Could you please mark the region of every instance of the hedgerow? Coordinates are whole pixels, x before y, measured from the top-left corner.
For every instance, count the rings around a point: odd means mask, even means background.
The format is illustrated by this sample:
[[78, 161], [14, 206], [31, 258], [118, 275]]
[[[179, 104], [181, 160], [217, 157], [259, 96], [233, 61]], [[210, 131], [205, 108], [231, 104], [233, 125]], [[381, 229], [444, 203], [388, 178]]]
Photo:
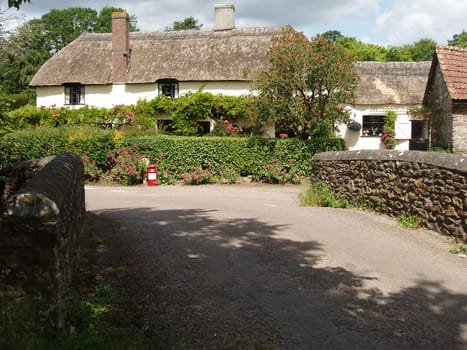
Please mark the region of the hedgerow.
[[180, 178], [180, 174], [186, 174], [195, 168], [209, 169], [215, 176], [222, 177], [227, 168], [231, 178], [236, 173], [240, 176], [252, 176], [258, 181], [279, 182], [296, 182], [299, 177], [309, 177], [311, 170], [311, 158], [314, 153], [330, 150], [344, 150], [344, 143], [342, 139], [334, 138], [309, 140], [293, 139], [278, 139], [254, 137], [194, 137], [158, 135], [150, 135], [136, 136], [112, 129], [86, 128], [39, 128], [9, 133], [0, 138], [0, 169], [18, 161], [48, 156], [70, 151], [81, 155], [91, 166], [93, 176], [89, 177], [96, 180], [96, 174], [110, 173], [116, 162], [112, 163], [112, 155], [137, 147], [139, 157], [144, 157], [148, 163], [156, 163], [161, 173], [160, 180], [167, 183], [171, 183]]

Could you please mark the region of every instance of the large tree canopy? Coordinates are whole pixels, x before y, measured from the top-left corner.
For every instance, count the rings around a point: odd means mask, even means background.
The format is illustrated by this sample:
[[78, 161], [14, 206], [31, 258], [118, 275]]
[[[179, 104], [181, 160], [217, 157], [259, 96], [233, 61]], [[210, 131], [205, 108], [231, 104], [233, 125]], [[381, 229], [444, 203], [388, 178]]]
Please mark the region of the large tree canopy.
[[437, 43], [430, 39], [422, 39], [412, 44], [408, 44], [401, 46], [392, 46], [386, 47], [371, 43], [365, 43], [353, 37], [349, 37], [342, 35], [338, 30], [330, 30], [321, 34], [329, 39], [333, 40], [337, 44], [344, 49], [347, 54], [357, 61], [429, 61], [432, 59]]
[[272, 46], [269, 52], [269, 68], [258, 75], [254, 82], [253, 87], [258, 93], [254, 104], [260, 123], [274, 122], [278, 131], [287, 132], [305, 138], [311, 136], [325, 136], [331, 134], [338, 120], [344, 120], [348, 117], [343, 104], [352, 102], [358, 79], [352, 68], [352, 60], [338, 45], [323, 36], [317, 36], [310, 41], [301, 33], [297, 32], [291, 28], [286, 28], [281, 35], [274, 38]]

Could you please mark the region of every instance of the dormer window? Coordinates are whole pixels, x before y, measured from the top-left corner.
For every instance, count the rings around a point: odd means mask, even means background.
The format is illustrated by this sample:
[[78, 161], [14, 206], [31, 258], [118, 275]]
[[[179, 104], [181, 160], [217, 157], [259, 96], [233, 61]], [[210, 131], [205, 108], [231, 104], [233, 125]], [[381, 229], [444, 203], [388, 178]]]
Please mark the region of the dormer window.
[[78, 84], [65, 84], [65, 105], [84, 105], [85, 103], [85, 89], [84, 85]]
[[178, 97], [179, 91], [179, 85], [177, 80], [171, 79], [166, 79], [164, 80], [160, 80], [157, 82], [158, 86], [158, 94], [161, 95], [171, 98], [175, 98]]

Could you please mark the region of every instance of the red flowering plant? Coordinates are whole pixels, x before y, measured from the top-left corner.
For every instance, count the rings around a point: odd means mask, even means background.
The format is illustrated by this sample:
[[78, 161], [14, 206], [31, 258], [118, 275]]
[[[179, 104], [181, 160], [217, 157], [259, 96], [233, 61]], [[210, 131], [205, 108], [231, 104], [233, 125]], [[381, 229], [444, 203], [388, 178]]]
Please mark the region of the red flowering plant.
[[135, 143], [133, 146], [128, 148], [121, 146], [116, 153], [112, 152], [109, 152], [109, 157], [110, 177], [111, 181], [119, 184], [128, 185], [141, 184], [145, 178], [148, 163], [148, 159], [143, 156], [140, 152], [138, 147]]
[[99, 179], [102, 173], [100, 169], [96, 166], [96, 162], [94, 160], [90, 160], [88, 156], [86, 154], [83, 158], [84, 170], [85, 181], [88, 183], [93, 182], [97, 182]]
[[235, 126], [234, 125], [228, 116], [221, 116], [219, 121], [215, 124], [214, 128], [211, 134], [215, 136], [236, 136], [240, 135], [243, 131], [241, 127]]
[[134, 124], [135, 120], [135, 106], [116, 105], [107, 112], [106, 118], [112, 126], [126, 126], [124, 125], [130, 126]]
[[253, 179], [254, 181], [270, 183], [277, 184], [284, 184], [289, 183], [296, 184], [300, 184], [303, 179], [305, 179], [305, 174], [299, 170], [299, 168], [295, 165], [294, 160], [290, 159], [285, 163], [280, 161], [276, 159], [272, 159], [268, 164], [261, 165], [253, 175]]
[[187, 173], [182, 173], [180, 176], [184, 184], [198, 185], [203, 184], [207, 184], [215, 182], [215, 177], [213, 173], [210, 168], [204, 169], [199, 164], [194, 167], [190, 169]]

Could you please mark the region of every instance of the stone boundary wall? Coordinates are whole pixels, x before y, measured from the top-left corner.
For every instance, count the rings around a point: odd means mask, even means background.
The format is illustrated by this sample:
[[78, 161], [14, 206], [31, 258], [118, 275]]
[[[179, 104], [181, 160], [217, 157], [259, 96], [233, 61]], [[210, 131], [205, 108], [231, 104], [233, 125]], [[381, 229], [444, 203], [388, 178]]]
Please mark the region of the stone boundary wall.
[[[0, 275], [1, 285], [10, 287], [10, 291], [28, 296], [41, 298], [49, 307], [45, 312], [56, 327], [63, 328], [65, 317], [65, 308], [68, 297], [74, 263], [78, 254], [79, 236], [85, 213], [84, 174], [83, 162], [77, 154], [65, 153], [52, 158], [19, 163], [6, 171], [2, 171], [2, 175], [11, 175], [4, 186], [3, 195], [8, 198], [3, 203], [0, 213], [0, 264], [2, 271]], [[4, 295], [8, 296], [8, 291], [1, 291]], [[15, 193], [11, 194], [13, 188]]]
[[467, 166], [467, 156], [446, 153], [411, 151], [375, 150], [362, 150], [360, 151], [326, 152], [315, 155], [312, 160], [312, 179], [322, 180], [328, 184], [336, 195], [347, 199], [356, 205], [366, 203], [385, 214], [395, 217], [405, 214], [421, 217], [425, 226], [443, 234], [452, 235], [465, 241], [467, 229], [467, 188], [466, 184]]

